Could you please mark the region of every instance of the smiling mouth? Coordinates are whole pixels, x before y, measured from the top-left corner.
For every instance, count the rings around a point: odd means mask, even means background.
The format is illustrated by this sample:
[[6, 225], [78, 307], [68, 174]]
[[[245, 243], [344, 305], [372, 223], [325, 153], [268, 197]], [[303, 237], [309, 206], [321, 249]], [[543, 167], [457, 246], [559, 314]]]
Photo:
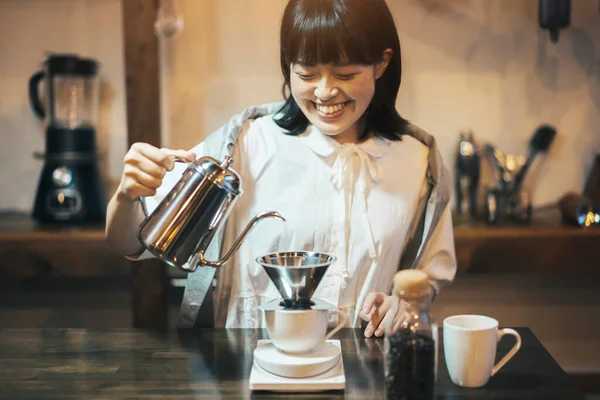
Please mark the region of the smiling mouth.
[[327, 116], [332, 116], [339, 113], [340, 112], [344, 109], [349, 102], [347, 101], [348, 102], [339, 103], [334, 105], [328, 106], [315, 103], [314, 104], [317, 110], [320, 113]]

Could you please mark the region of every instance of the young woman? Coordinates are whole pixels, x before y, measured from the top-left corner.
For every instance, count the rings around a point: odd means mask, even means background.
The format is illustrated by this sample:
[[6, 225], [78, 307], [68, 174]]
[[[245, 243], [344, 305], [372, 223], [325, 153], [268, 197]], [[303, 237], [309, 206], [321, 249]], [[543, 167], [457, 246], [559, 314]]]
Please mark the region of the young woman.
[[[177, 182], [185, 166], [174, 164], [171, 157], [175, 154], [188, 159], [208, 155], [220, 160], [232, 154], [235, 168], [242, 178], [244, 191], [227, 222], [222, 248], [227, 249], [252, 217], [261, 212], [274, 210], [286, 217], [287, 223], [266, 219], [257, 225], [228, 264], [217, 271], [214, 292], [215, 325], [219, 327], [262, 327], [262, 320], [256, 306], [279, 295], [262, 268], [254, 262], [256, 257], [273, 251], [308, 250], [333, 254], [337, 257], [313, 296], [334, 304], [349, 312], [349, 326], [360, 326], [361, 320], [368, 321], [364, 336], [383, 334], [383, 321], [390, 306], [392, 278], [399, 268], [423, 269], [429, 276], [434, 295], [454, 278], [456, 268], [450, 211], [447, 205], [450, 195], [448, 176], [433, 137], [405, 120], [396, 112], [395, 103], [401, 80], [400, 44], [393, 18], [384, 0], [290, 0], [282, 17], [280, 59], [284, 82], [284, 102], [247, 108], [190, 151], [161, 149], [142, 143], [134, 144], [126, 155], [123, 176], [119, 187], [109, 204], [106, 233], [112, 248], [131, 259], [146, 257], [135, 233], [144, 218], [144, 207], [150, 213]], [[214, 269], [199, 268], [188, 276], [180, 317], [180, 326], [193, 326], [206, 290], [202, 282], [210, 282]]]

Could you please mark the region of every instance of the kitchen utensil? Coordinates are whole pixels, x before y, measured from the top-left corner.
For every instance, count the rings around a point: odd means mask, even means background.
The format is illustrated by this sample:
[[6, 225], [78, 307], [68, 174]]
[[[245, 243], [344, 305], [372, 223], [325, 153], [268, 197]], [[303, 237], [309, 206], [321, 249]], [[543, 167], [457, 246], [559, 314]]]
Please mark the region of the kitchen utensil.
[[[106, 201], [105, 189], [97, 164], [102, 155], [96, 150], [95, 129], [98, 104], [98, 85], [97, 74], [99, 66], [97, 61], [72, 54], [50, 54], [45, 61], [41, 70], [33, 75], [29, 81], [29, 98], [32, 110], [45, 124], [45, 153], [34, 152], [35, 157], [45, 161], [38, 183], [33, 212], [33, 218], [42, 223], [79, 224], [105, 221]], [[38, 88], [43, 80], [45, 90], [42, 97]]]
[[511, 191], [514, 193], [519, 191], [525, 176], [532, 164], [536, 156], [543, 153], [546, 153], [551, 145], [556, 135], [556, 131], [555, 128], [547, 125], [543, 125], [538, 128], [531, 137], [529, 144], [529, 151], [525, 162], [515, 175]]
[[496, 180], [496, 184], [495, 185], [498, 190], [505, 192], [509, 191], [510, 182], [512, 178], [508, 172], [506, 165], [506, 157], [504, 153], [498, 148], [489, 143], [485, 143], [483, 146], [483, 152], [487, 157], [490, 162], [491, 162], [495, 169], [494, 175]]
[[522, 224], [531, 223], [532, 213], [531, 197], [528, 191], [522, 190], [516, 193], [512, 193], [501, 190], [496, 187], [491, 187], [487, 190], [485, 202], [485, 219], [488, 224], [493, 225], [499, 224], [510, 221]]
[[496, 181], [486, 189], [485, 212], [485, 220], [490, 224], [497, 224], [509, 220], [521, 223], [530, 223], [532, 215], [532, 206], [530, 192], [523, 189], [523, 181], [535, 158], [540, 154], [547, 152], [555, 137], [557, 131], [552, 127], [544, 124], [536, 130], [530, 139], [528, 156], [525, 158], [519, 155], [506, 155], [498, 148], [488, 143], [483, 146], [483, 152], [495, 167], [496, 175]]
[[456, 168], [457, 172], [455, 186], [457, 198], [457, 211], [459, 215], [463, 216], [467, 215], [473, 219], [477, 218], [477, 191], [479, 183], [480, 169], [480, 157], [472, 130], [461, 131], [456, 158]]
[[292, 308], [307, 308], [311, 305], [310, 300], [325, 273], [331, 264], [337, 260], [335, 256], [316, 252], [298, 251], [296, 252], [289, 252], [273, 253], [257, 258], [256, 262], [262, 266], [282, 296], [285, 306]]
[[[211, 157], [202, 157], [190, 163], [180, 179], [154, 211], [142, 223], [138, 232], [139, 239], [150, 252], [168, 264], [187, 272], [195, 271], [198, 265], [216, 267], [220, 267], [226, 263], [240, 246], [248, 233], [260, 220], [271, 216], [286, 221], [280, 214], [274, 211], [259, 214], [252, 219], [224, 256], [216, 261], [208, 261], [204, 255], [216, 232], [223, 226], [238, 198], [243, 193], [241, 179], [237, 173], [229, 167], [233, 160], [228, 156], [221, 164]], [[197, 254], [198, 262], [191, 260]]]

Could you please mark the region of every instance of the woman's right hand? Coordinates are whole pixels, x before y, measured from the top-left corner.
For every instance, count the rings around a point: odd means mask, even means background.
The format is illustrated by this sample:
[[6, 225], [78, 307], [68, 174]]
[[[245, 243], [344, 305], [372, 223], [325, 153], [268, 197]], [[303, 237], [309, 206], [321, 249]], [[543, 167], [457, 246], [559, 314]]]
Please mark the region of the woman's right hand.
[[118, 190], [119, 194], [131, 201], [141, 197], [153, 196], [156, 192], [157, 188], [161, 186], [163, 179], [167, 171], [171, 171], [174, 167], [174, 157], [182, 158], [190, 162], [194, 160], [196, 156], [193, 152], [182, 150], [160, 149], [146, 143], [134, 143], [124, 157], [124, 166], [123, 173]]

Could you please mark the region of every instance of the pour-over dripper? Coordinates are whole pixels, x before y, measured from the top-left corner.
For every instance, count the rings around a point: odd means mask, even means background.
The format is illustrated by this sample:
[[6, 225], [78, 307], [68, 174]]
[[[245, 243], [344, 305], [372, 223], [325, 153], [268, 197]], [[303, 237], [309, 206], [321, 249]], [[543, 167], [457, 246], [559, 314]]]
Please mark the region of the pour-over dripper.
[[256, 261], [263, 267], [283, 298], [284, 306], [290, 308], [308, 308], [312, 305], [311, 298], [330, 265], [336, 260], [335, 256], [323, 253], [303, 251], [296, 251], [294, 252], [283, 252], [271, 253], [257, 258]]

